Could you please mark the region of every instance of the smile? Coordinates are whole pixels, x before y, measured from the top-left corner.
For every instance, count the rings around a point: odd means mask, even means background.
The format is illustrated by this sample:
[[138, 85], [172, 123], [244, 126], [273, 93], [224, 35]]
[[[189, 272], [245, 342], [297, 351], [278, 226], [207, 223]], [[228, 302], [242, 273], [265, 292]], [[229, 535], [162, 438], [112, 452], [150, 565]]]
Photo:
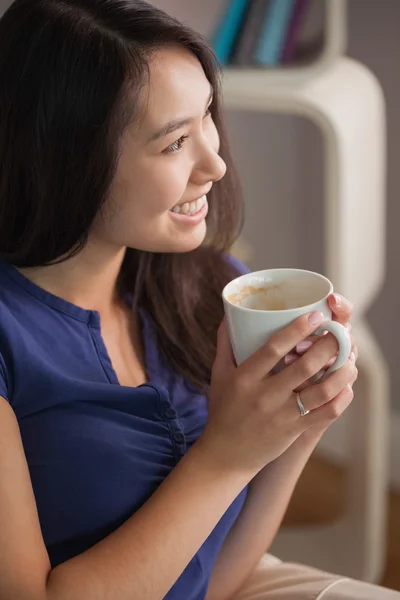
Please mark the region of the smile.
[[205, 195], [199, 199], [191, 202], [187, 202], [183, 204], [174, 206], [170, 211], [179, 214], [187, 215], [188, 216], [192, 216], [199, 212], [208, 201]]
[[186, 226], [193, 227], [202, 223], [207, 216], [208, 212], [208, 204], [206, 194], [203, 197], [195, 201], [176, 206], [169, 211], [170, 218], [172, 219], [181, 226]]

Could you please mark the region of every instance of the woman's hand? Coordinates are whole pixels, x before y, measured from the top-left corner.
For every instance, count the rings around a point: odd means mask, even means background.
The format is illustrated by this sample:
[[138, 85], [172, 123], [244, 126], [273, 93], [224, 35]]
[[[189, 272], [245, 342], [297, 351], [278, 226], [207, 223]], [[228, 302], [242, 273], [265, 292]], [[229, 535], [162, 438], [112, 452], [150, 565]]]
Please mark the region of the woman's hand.
[[[331, 309], [333, 320], [337, 321], [349, 329], [352, 340], [352, 351], [355, 356], [356, 361], [357, 360], [358, 354], [357, 346], [353, 337], [351, 334], [351, 327], [350, 322], [353, 310], [353, 306], [351, 302], [339, 294], [331, 294], [328, 299], [329, 308]], [[297, 345], [295, 349], [286, 356], [284, 361], [286, 365], [292, 364], [294, 362], [315, 344], [319, 340], [321, 336], [311, 336]], [[326, 368], [335, 362], [336, 358], [335, 357], [324, 367]]]
[[[352, 339], [352, 355], [354, 358], [355, 363], [358, 356], [358, 350], [353, 336], [350, 322], [353, 310], [353, 306], [351, 302], [344, 297], [338, 294], [331, 294], [328, 299], [328, 303], [332, 313], [332, 318], [348, 328]], [[311, 336], [306, 340], [297, 345], [295, 349], [285, 357], [284, 361], [286, 365], [294, 364], [298, 358], [306, 353], [322, 336]], [[305, 440], [309, 438], [314, 446], [323, 434], [326, 429], [315, 426], [308, 429], [306, 433], [301, 437]], [[307, 395], [306, 388], [321, 377], [329, 366], [335, 362], [336, 355], [325, 366], [312, 380], [300, 387], [298, 391], [301, 391], [301, 398]], [[350, 384], [352, 386], [356, 379]], [[332, 334], [325, 334], [330, 336]]]
[[345, 365], [321, 382], [307, 387], [302, 396], [303, 404], [312, 412], [301, 418], [294, 391], [306, 383], [337, 354], [337, 342], [333, 336], [323, 336], [302, 356], [278, 374], [274, 370], [279, 362], [302, 341], [309, 337], [324, 320], [321, 312], [300, 317], [287, 327], [275, 335], [262, 347], [238, 367], [235, 363], [225, 321], [221, 325], [218, 334], [217, 356], [214, 364], [209, 395], [209, 419], [202, 435], [198, 442], [213, 460], [226, 468], [244, 470], [255, 474], [279, 456], [308, 429], [314, 426], [324, 430], [339, 416], [352, 400], [353, 395], [351, 386], [358, 374], [354, 361], [349, 359]]

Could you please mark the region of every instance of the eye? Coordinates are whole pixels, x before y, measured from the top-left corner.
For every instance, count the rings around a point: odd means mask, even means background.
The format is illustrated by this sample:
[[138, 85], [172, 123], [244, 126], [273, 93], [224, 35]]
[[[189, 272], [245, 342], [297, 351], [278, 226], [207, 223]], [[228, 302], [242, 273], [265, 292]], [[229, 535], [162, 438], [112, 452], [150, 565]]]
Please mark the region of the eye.
[[[183, 135], [177, 140], [163, 151], [164, 154], [167, 154], [177, 152], [181, 150], [185, 142], [188, 138], [190, 136], [186, 135]], [[211, 115], [211, 103], [210, 105], [205, 112], [203, 118], [205, 118]]]
[[183, 135], [177, 140], [162, 152], [166, 154], [167, 154], [179, 151], [183, 146], [185, 142], [188, 138], [188, 135]]

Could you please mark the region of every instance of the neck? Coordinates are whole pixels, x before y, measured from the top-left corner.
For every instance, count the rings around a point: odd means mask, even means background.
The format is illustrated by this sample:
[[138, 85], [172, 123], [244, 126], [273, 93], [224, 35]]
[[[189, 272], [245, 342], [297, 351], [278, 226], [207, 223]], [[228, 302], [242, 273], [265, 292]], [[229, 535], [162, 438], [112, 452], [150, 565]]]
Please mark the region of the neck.
[[117, 302], [116, 284], [126, 250], [126, 248], [117, 248], [94, 242], [89, 240], [84, 249], [77, 255], [59, 264], [36, 268], [19, 269], [25, 276], [39, 286], [51, 293], [87, 310], [96, 310], [105, 316], [109, 315], [114, 309]]

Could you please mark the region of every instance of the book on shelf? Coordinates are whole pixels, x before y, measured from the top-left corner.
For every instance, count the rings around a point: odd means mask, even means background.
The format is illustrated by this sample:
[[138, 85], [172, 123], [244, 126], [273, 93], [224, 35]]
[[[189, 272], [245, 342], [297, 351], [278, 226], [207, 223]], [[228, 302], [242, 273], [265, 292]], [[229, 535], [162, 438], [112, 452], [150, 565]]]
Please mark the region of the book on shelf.
[[309, 3], [309, 0], [296, 0], [289, 22], [289, 24], [283, 49], [281, 56], [281, 62], [284, 64], [290, 63], [294, 59], [296, 45], [302, 24], [305, 17], [307, 7]]
[[268, 0], [251, 0], [240, 30], [238, 37], [236, 41], [231, 59], [229, 64], [244, 66], [251, 65], [254, 61], [254, 53], [257, 42], [262, 30], [268, 6]]
[[220, 63], [224, 65], [228, 63], [234, 48], [235, 43], [247, 11], [249, 4], [252, 0], [230, 0], [227, 5], [224, 13], [220, 21], [214, 34], [212, 43], [214, 51]]
[[282, 51], [284, 46], [286, 33], [289, 25], [293, 9], [295, 5], [295, 0], [270, 0], [263, 28], [256, 47], [255, 58], [257, 64], [265, 66], [275, 66], [279, 64]]
[[[215, 31], [212, 44], [217, 57], [222, 64], [244, 67], [248, 66], [269, 67], [286, 66], [295, 61], [301, 64], [305, 60], [309, 62], [318, 53], [323, 37], [323, 18], [325, 3], [319, 0], [263, 0], [228, 0], [224, 7], [224, 11]], [[311, 29], [315, 34], [310, 34]]]

